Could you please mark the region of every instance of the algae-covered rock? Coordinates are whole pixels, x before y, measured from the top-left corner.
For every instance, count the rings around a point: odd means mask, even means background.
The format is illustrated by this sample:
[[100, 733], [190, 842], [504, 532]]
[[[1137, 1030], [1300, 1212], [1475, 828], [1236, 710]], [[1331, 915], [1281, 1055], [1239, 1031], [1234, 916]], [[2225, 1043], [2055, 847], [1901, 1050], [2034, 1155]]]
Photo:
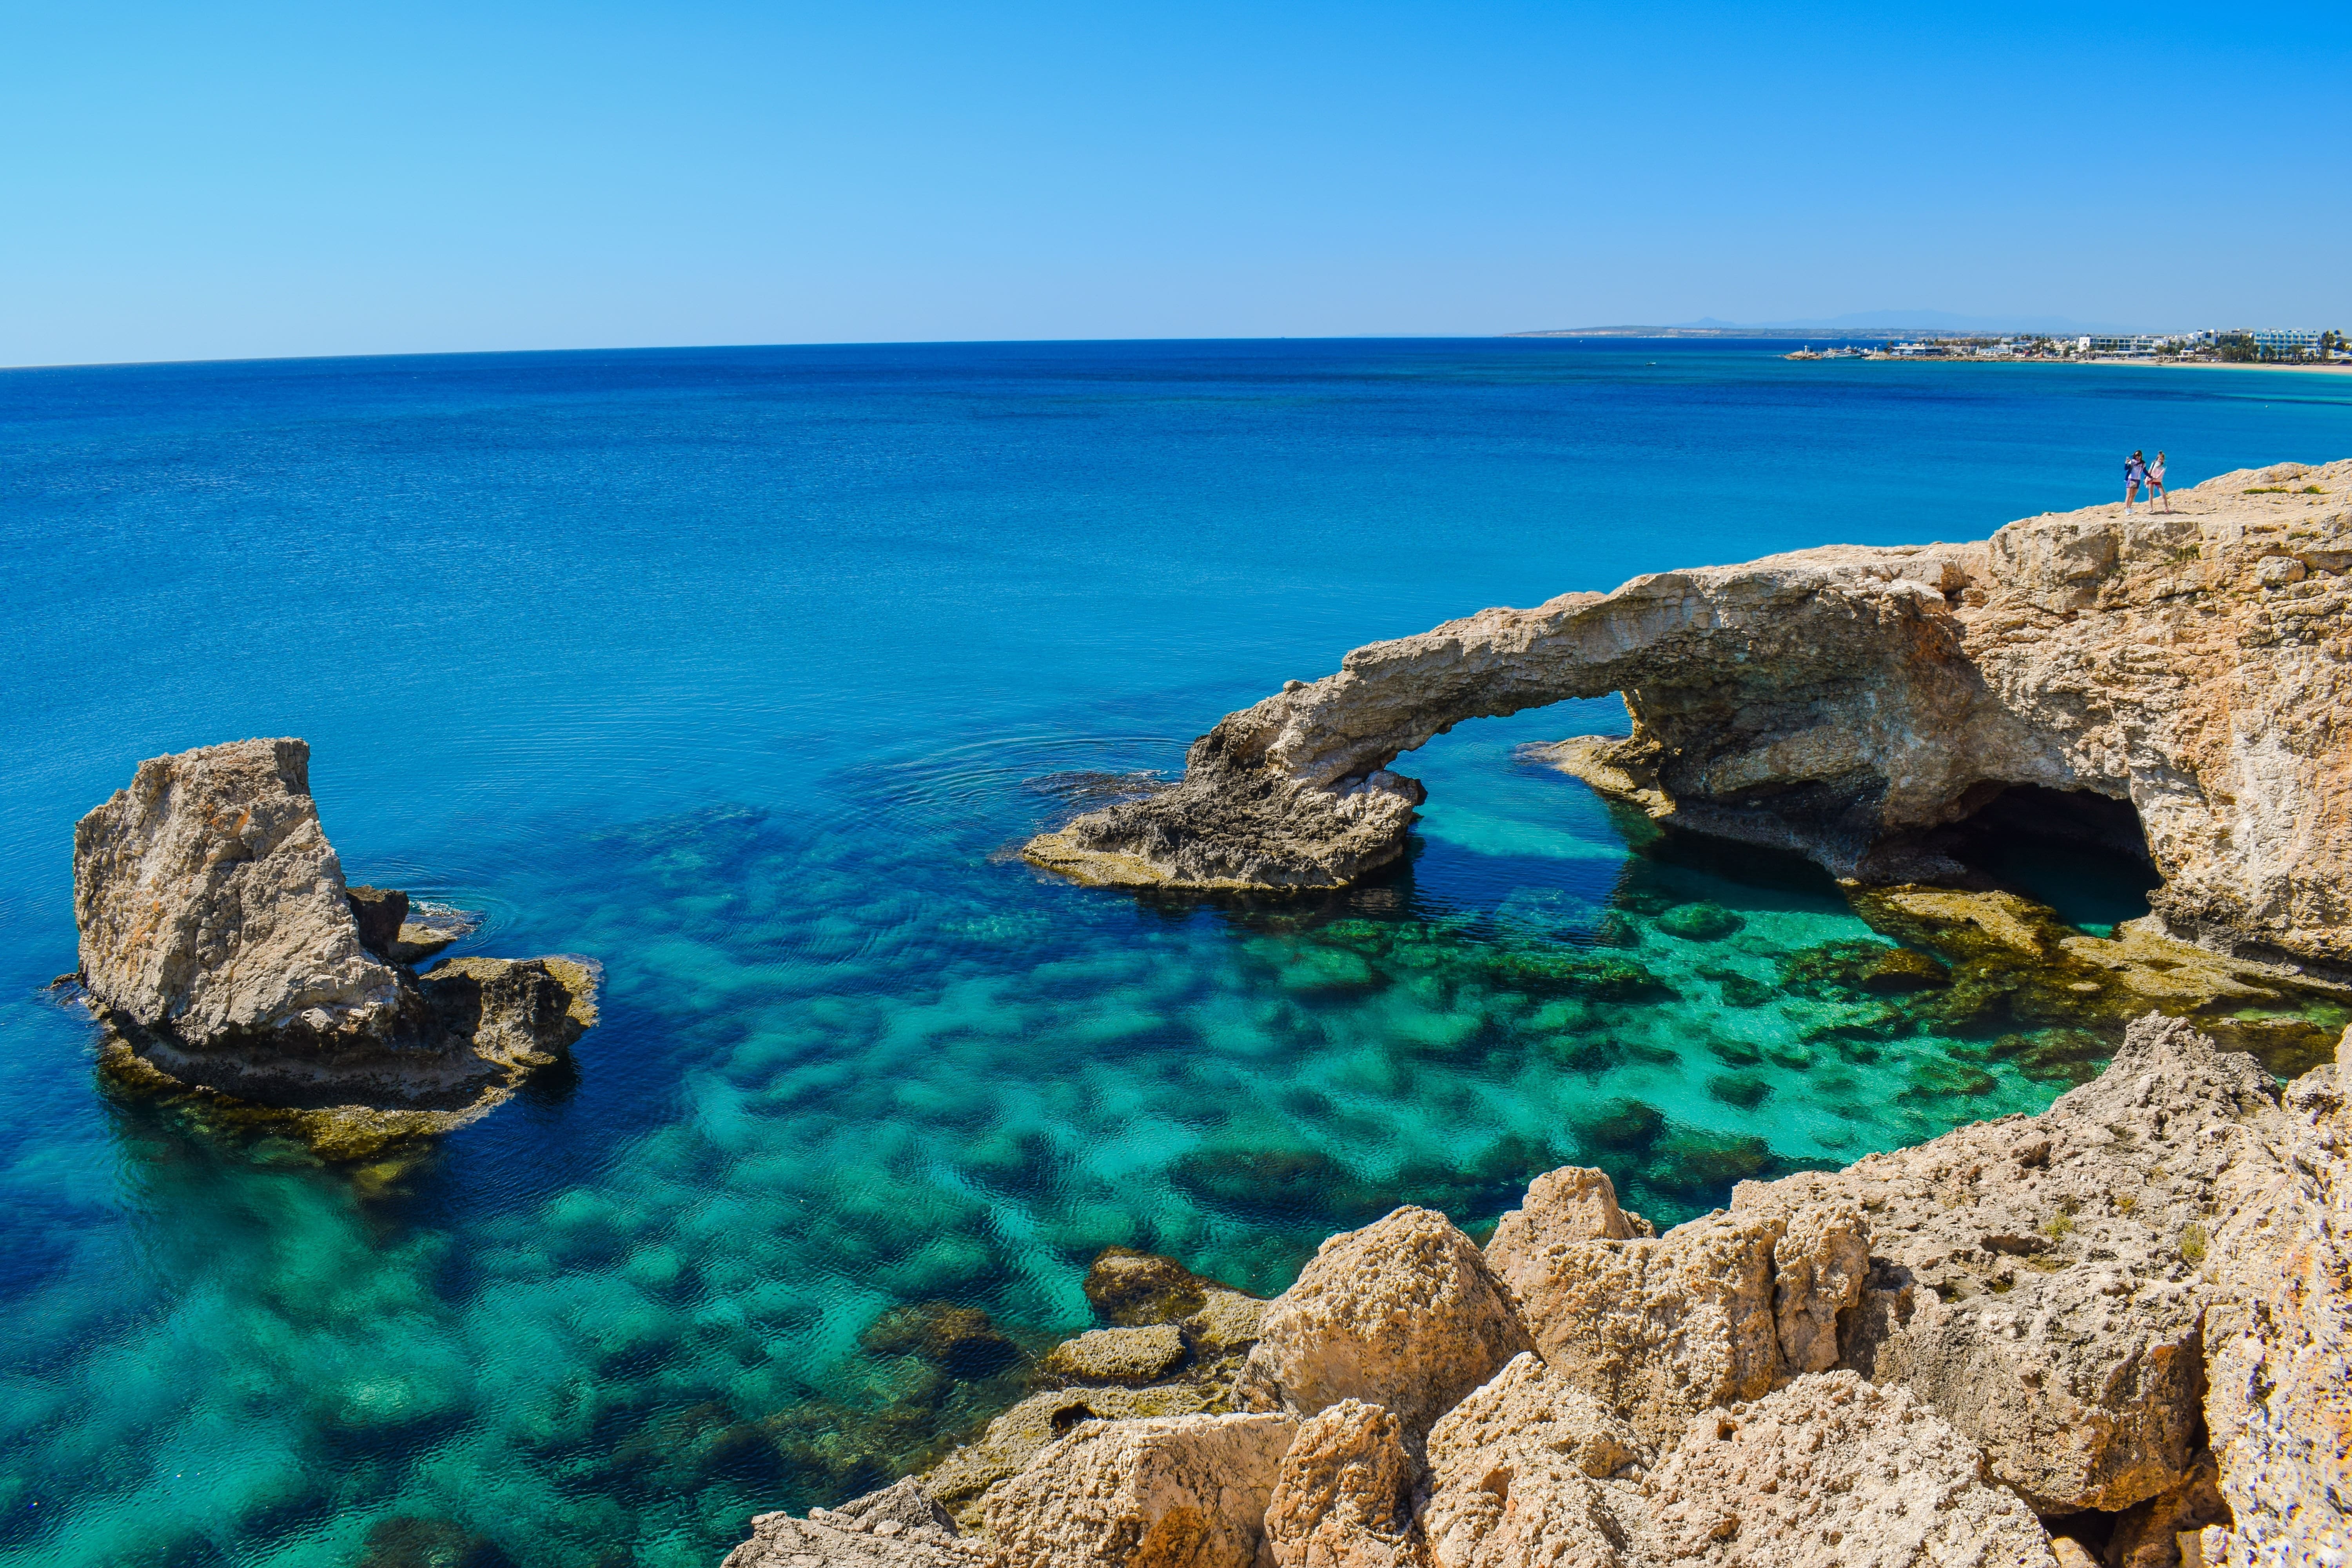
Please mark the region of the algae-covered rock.
[[1105, 1248], [1095, 1259], [1083, 1282], [1084, 1292], [1099, 1317], [1110, 1324], [1129, 1326], [1176, 1321], [1203, 1310], [1212, 1290], [1230, 1289], [1191, 1271], [1173, 1259], [1116, 1246]]
[[1671, 935], [1691, 942], [1712, 942], [1723, 940], [1743, 929], [1745, 923], [1742, 918], [1712, 902], [1700, 901], [1675, 905], [1657, 916], [1654, 922], [1658, 929]]
[[1021, 1471], [1037, 1453], [1086, 1421], [1118, 1421], [1210, 1413], [1216, 1401], [1213, 1391], [1193, 1384], [1179, 1383], [1133, 1389], [1110, 1386], [1052, 1391], [1028, 1396], [989, 1422], [979, 1440], [955, 1448], [920, 1478], [926, 1489], [968, 1529], [977, 1521], [977, 1502], [989, 1487]]
[[1044, 1359], [1041, 1369], [1047, 1376], [1073, 1384], [1112, 1384], [1137, 1385], [1156, 1382], [1171, 1374], [1184, 1363], [1189, 1353], [1182, 1331], [1172, 1324], [1090, 1330], [1055, 1346]]
[[1020, 1352], [997, 1328], [985, 1311], [943, 1300], [890, 1307], [858, 1336], [862, 1347], [877, 1355], [915, 1355], [959, 1379], [984, 1378], [1005, 1369], [1019, 1359]]

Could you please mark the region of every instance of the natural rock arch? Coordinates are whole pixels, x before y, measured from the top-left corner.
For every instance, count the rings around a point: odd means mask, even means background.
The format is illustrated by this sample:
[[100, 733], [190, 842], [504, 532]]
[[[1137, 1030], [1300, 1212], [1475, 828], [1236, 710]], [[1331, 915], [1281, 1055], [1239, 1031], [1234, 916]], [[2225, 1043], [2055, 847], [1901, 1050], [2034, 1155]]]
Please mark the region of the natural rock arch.
[[1888, 548], [1831, 546], [1748, 563], [1638, 577], [1612, 594], [1570, 593], [1530, 610], [1496, 609], [1347, 654], [1339, 671], [1228, 715], [1191, 748], [1184, 779], [1164, 793], [1084, 816], [1028, 845], [1032, 861], [1089, 882], [1202, 889], [1307, 889], [1342, 886], [1397, 858], [1423, 788], [1389, 764], [1462, 721], [1622, 691], [1635, 721], [1629, 740], [1576, 739], [1553, 749], [1559, 765], [1675, 826], [1804, 852], [1838, 876], [1871, 883], [1931, 879], [1955, 870], [1937, 836], [2011, 784], [2105, 795], [2135, 807], [2162, 885], [2150, 900], [2174, 933], [2223, 946], [2337, 963], [2352, 962], [2344, 891], [2352, 862], [2352, 748], [2347, 747], [2346, 602], [2352, 597], [2352, 462], [2234, 472], [2176, 494], [2169, 514], [2104, 507], [2015, 521], [1982, 542]]

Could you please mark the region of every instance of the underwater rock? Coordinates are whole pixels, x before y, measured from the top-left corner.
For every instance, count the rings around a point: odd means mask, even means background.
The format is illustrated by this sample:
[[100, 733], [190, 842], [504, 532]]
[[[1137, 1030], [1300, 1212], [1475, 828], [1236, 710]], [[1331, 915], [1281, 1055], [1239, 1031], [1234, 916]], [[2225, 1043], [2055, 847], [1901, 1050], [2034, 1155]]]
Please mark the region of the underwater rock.
[[1419, 1568], [1427, 1556], [1410, 1503], [1416, 1470], [1394, 1416], [1379, 1406], [1350, 1399], [1336, 1404], [1301, 1424], [1279, 1467], [1265, 1514], [1265, 1534], [1276, 1568]]
[[1657, 929], [1675, 937], [1693, 942], [1711, 942], [1723, 940], [1743, 929], [1745, 922], [1742, 918], [1715, 903], [1703, 901], [1675, 905], [1657, 916], [1654, 921]]
[[1042, 1371], [1050, 1377], [1075, 1384], [1112, 1384], [1138, 1385], [1157, 1382], [1179, 1368], [1189, 1353], [1182, 1331], [1172, 1324], [1090, 1330], [1058, 1344], [1043, 1359]]
[[395, 1140], [442, 1131], [477, 1118], [510, 1096], [529, 1074], [557, 1062], [594, 1018], [601, 970], [586, 959], [466, 960], [425, 977], [380, 956], [403, 930], [407, 898], [398, 891], [348, 889], [309, 791], [307, 743], [280, 738], [207, 747], [142, 763], [131, 785], [83, 817], [75, 829], [75, 904], [85, 997], [110, 1033], [101, 1058], [117, 1086], [140, 1094], [214, 1096], [239, 1107], [287, 1111], [284, 1125], [334, 1158], [360, 1158]]
[[1174, 1259], [1113, 1245], [1104, 1249], [1095, 1259], [1083, 1282], [1083, 1291], [1099, 1317], [1112, 1325], [1131, 1326], [1178, 1321], [1204, 1309], [1210, 1291], [1229, 1289], [1188, 1270]]
[[1020, 1358], [1019, 1349], [997, 1329], [985, 1311], [942, 1300], [888, 1308], [859, 1335], [859, 1345], [877, 1355], [915, 1355], [959, 1379], [981, 1379], [1004, 1370]]
[[1981, 1458], [1973, 1445], [1907, 1390], [1875, 1388], [1849, 1371], [1805, 1376], [1760, 1399], [1698, 1415], [1652, 1475], [1647, 1500], [1654, 1520], [1656, 1562], [1749, 1568], [1838, 1568], [1865, 1561], [1878, 1568], [1936, 1568], [1966, 1563], [1982, 1568], [2054, 1568], [2055, 1561], [2041, 1521], [2014, 1495], [1981, 1478]]
[[1564, 1461], [1593, 1479], [1608, 1479], [1644, 1461], [1644, 1447], [1639, 1435], [1587, 1393], [1553, 1375], [1543, 1361], [1532, 1352], [1516, 1356], [1495, 1378], [1471, 1394], [1433, 1426], [1426, 1443], [1430, 1468], [1440, 1474], [1464, 1467], [1488, 1468], [1507, 1457]]
[[[2015, 785], [2128, 803], [2162, 882], [2151, 902], [2175, 936], [2352, 964], [2352, 836], [2346, 835], [2347, 737], [2334, 719], [2352, 696], [2338, 631], [2352, 603], [2352, 515], [2339, 501], [2352, 477], [2350, 461], [2292, 471], [2335, 500], [2252, 493], [2288, 468], [2228, 473], [2176, 494], [2171, 513], [2141, 515], [2113, 504], [2013, 521], [1982, 542], [1874, 548], [1838, 546], [1635, 578], [1611, 594], [1570, 593], [1530, 610], [1496, 609], [1347, 654], [1339, 672], [1227, 715], [1190, 748], [1184, 777], [1171, 790], [1083, 816], [1027, 847], [1034, 862], [1094, 882], [1135, 886], [1297, 888], [1341, 886], [1399, 857], [1423, 788], [1390, 768], [1396, 757], [1466, 720], [1622, 691], [1634, 727], [1623, 742], [1584, 736], [1554, 750], [1554, 762], [1664, 823], [1807, 854], [1840, 877], [1883, 882], [1949, 879], [1961, 869], [1947, 840], [1955, 825]], [[2284, 557], [2305, 568], [2293, 583], [2264, 580], [2259, 563]], [[2053, 830], [2089, 831], [2069, 816]]]
[[984, 1505], [986, 1534], [1010, 1568], [1062, 1568], [1084, 1563], [1118, 1563], [1123, 1568], [1252, 1568], [1264, 1546], [1265, 1513], [1280, 1465], [1297, 1427], [1289, 1417], [1266, 1413], [1084, 1423], [1038, 1453], [1020, 1473], [990, 1492]]
[[1383, 1406], [1417, 1439], [1432, 1422], [1530, 1343], [1505, 1290], [1489, 1272], [1476, 1247], [1442, 1214], [1406, 1205], [1370, 1226], [1328, 1238], [1294, 1284], [1269, 1306], [1234, 1391], [1235, 1402], [1255, 1409], [1286, 1409], [1307, 1417], [1347, 1397]]

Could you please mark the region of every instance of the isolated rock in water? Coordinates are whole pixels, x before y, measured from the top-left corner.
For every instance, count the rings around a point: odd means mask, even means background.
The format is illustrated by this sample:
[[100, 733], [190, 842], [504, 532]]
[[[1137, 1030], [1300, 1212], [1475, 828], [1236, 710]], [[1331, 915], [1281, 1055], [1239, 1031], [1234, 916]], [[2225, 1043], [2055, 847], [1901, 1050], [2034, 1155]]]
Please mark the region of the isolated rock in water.
[[1346, 1399], [1302, 1423], [1280, 1466], [1265, 1521], [1267, 1542], [1276, 1568], [1403, 1568], [1427, 1560], [1410, 1503], [1415, 1471], [1394, 1416], [1378, 1406]]
[[1251, 1414], [1083, 1424], [1037, 1454], [1024, 1470], [988, 1493], [983, 1503], [986, 1533], [1010, 1568], [1067, 1568], [1083, 1563], [1118, 1564], [1121, 1568], [1252, 1568], [1263, 1546], [1266, 1505], [1297, 1425], [1285, 1415]]
[[2200, 1249], [2218, 1300], [2206, 1314], [2207, 1382], [2204, 1410], [2231, 1521], [2205, 1531], [2204, 1562], [2236, 1568], [2291, 1563], [2352, 1563], [2352, 1105], [2347, 1101], [2347, 1064], [2319, 1067], [2286, 1089], [2280, 1137], [2263, 1145], [2272, 1161], [2245, 1160], [2230, 1172], [2238, 1202]]
[[1839, 875], [1873, 882], [1937, 881], [1956, 870], [1946, 831], [2015, 785], [2076, 795], [2065, 807], [2025, 800], [2051, 831], [2144, 847], [2164, 881], [2152, 901], [2175, 936], [2352, 963], [2347, 731], [2336, 719], [2352, 699], [2339, 634], [2352, 599], [2352, 461], [2227, 474], [2175, 494], [2169, 514], [2105, 506], [2011, 522], [1983, 542], [1878, 548], [1839, 546], [1636, 578], [1611, 594], [1570, 593], [1531, 610], [1496, 609], [1347, 654], [1339, 672], [1228, 715], [1192, 746], [1184, 778], [1172, 789], [1083, 816], [1027, 847], [1035, 863], [1087, 880], [1123, 885], [1322, 887], [1346, 884], [1400, 855], [1422, 786], [1390, 770], [1394, 759], [1465, 720], [1622, 691], [1634, 721], [1630, 740], [1567, 742], [1554, 760], [1664, 822], [1808, 854]]
[[1146, 1384], [1169, 1375], [1185, 1361], [1188, 1352], [1181, 1331], [1171, 1323], [1149, 1326], [1087, 1331], [1054, 1347], [1045, 1358], [1041, 1368], [1049, 1377], [1082, 1384]]
[[1731, 1218], [1836, 1196], [1867, 1210], [1873, 1238], [1873, 1277], [1844, 1328], [1841, 1363], [1882, 1384], [1906, 1384], [1985, 1450], [1993, 1471], [2044, 1513], [2122, 1510], [2176, 1486], [2187, 1476], [2200, 1413], [2203, 1322], [2211, 1291], [2200, 1274], [2211, 1214], [2229, 1205], [2244, 1172], [2276, 1168], [2263, 1146], [2277, 1131], [2271, 1081], [2247, 1056], [2220, 1052], [2187, 1025], [2153, 1016], [2135, 1024], [2107, 1070], [2036, 1118], [2011, 1117], [1959, 1129], [1922, 1146], [1870, 1157], [1837, 1174], [1812, 1173], [1735, 1189]]
[[1465, 1466], [1490, 1468], [1506, 1458], [1558, 1460], [1598, 1479], [1614, 1476], [1643, 1461], [1643, 1444], [1638, 1435], [1588, 1394], [1557, 1378], [1534, 1352], [1521, 1352], [1491, 1381], [1472, 1393], [1432, 1426], [1426, 1445], [1430, 1468], [1441, 1474]]
[[321, 828], [308, 784], [308, 745], [299, 740], [262, 740], [210, 747], [142, 763], [130, 786], [82, 818], [75, 833], [75, 900], [83, 984], [97, 1002], [140, 1027], [167, 1032], [184, 1048], [198, 1052], [253, 1038], [305, 1037], [320, 1050], [386, 1041], [417, 1026], [417, 999], [394, 969], [364, 951], [339, 862]]
[[398, 949], [408, 901], [397, 889], [348, 889], [309, 791], [307, 744], [285, 738], [209, 747], [142, 763], [131, 785], [83, 817], [75, 833], [75, 900], [84, 993], [112, 1037], [100, 1058], [119, 1083], [159, 1094], [210, 1094], [285, 1111], [289, 1128], [339, 1156], [368, 1154], [389, 1140], [446, 1130], [481, 1114], [509, 1096], [529, 1072], [557, 1061], [594, 1018], [600, 970], [583, 959], [457, 960], [423, 977], [382, 955]]
[[1269, 1306], [1235, 1390], [1235, 1401], [1259, 1409], [1286, 1408], [1305, 1417], [1348, 1398], [1382, 1405], [1414, 1440], [1442, 1414], [1528, 1345], [1527, 1333], [1475, 1246], [1440, 1213], [1406, 1205], [1371, 1226], [1327, 1239], [1293, 1285]]
[[1758, 1401], [1700, 1415], [1652, 1477], [1649, 1493], [1658, 1562], [1728, 1568], [2054, 1568], [2055, 1561], [2040, 1521], [2017, 1498], [1983, 1479], [1980, 1454], [1950, 1426], [1906, 1391], [1877, 1389], [1848, 1371], [1806, 1376]]
[[1109, 1247], [1097, 1255], [1082, 1285], [1089, 1303], [1105, 1321], [1115, 1325], [1134, 1326], [1177, 1321], [1202, 1310], [1211, 1291], [1228, 1289], [1188, 1270], [1174, 1259], [1120, 1247]]
[[[1630, 1424], [1649, 1447], [1670, 1442], [1698, 1409], [1760, 1396], [1788, 1376], [1834, 1358], [1836, 1315], [1860, 1299], [1867, 1235], [1851, 1204], [1807, 1216], [1793, 1236], [1788, 1213], [1763, 1210], [1703, 1217], [1655, 1239], [1559, 1241], [1506, 1253], [1505, 1268], [1536, 1346], [1557, 1378], [1584, 1391]], [[1789, 1252], [1785, 1279], [1775, 1258]], [[1790, 1324], [1790, 1345], [1782, 1346], [1782, 1323]]]

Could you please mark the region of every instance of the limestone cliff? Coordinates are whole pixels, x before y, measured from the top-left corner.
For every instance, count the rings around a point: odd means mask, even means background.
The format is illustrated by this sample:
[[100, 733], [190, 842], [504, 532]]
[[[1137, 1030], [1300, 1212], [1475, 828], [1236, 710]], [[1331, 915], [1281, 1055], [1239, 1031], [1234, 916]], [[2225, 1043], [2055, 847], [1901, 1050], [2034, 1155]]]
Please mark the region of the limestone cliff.
[[392, 1137], [446, 1130], [499, 1104], [531, 1071], [558, 1060], [595, 1016], [596, 965], [575, 958], [452, 960], [420, 976], [404, 960], [446, 943], [446, 931], [407, 921], [407, 898], [395, 890], [349, 888], [309, 791], [309, 746], [299, 739], [260, 739], [207, 747], [142, 763], [131, 784], [86, 816], [75, 830], [75, 901], [83, 994], [111, 1036], [105, 1056], [118, 1080], [159, 1092], [187, 1091], [299, 1113], [292, 1126], [331, 1152], [361, 1153]]
[[1676, 826], [1803, 851], [1839, 876], [1875, 883], [1948, 879], [1953, 829], [2016, 785], [2130, 805], [2137, 821], [2081, 813], [2081, 830], [2139, 837], [2163, 882], [2151, 901], [2173, 934], [2256, 955], [2352, 964], [2345, 892], [2352, 868], [2352, 751], [2347, 745], [2352, 460], [2230, 473], [2174, 495], [2169, 513], [2111, 505], [2014, 521], [1981, 542], [1882, 548], [1839, 546], [1636, 578], [1611, 594], [1570, 593], [1530, 610], [1496, 609], [1347, 654], [1339, 672], [1228, 715], [1192, 747], [1183, 781], [1169, 791], [1087, 815], [1028, 845], [1034, 862], [1089, 881], [1193, 888], [1308, 888], [1343, 885], [1397, 858], [1423, 790], [1391, 762], [1462, 721], [1622, 691], [1634, 721], [1630, 740], [1567, 742], [1559, 763]]

